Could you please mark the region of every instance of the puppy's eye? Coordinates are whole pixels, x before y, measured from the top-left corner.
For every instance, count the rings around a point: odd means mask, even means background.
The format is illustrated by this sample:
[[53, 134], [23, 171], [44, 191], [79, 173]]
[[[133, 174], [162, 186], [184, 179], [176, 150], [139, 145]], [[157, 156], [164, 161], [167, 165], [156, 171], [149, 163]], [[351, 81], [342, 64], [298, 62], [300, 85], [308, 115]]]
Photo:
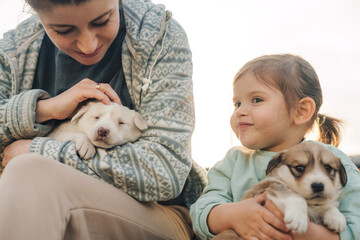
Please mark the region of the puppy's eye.
[[94, 119], [97, 120], [101, 117], [98, 116], [95, 116]]
[[303, 173], [305, 169], [305, 167], [301, 165], [297, 165], [299, 166], [295, 166], [294, 169], [299, 173]]
[[119, 121], [118, 126], [119, 124], [119, 126], [124, 124], [124, 122]]
[[330, 174], [331, 173], [333, 169], [330, 165], [326, 164], [325, 167], [326, 171]]

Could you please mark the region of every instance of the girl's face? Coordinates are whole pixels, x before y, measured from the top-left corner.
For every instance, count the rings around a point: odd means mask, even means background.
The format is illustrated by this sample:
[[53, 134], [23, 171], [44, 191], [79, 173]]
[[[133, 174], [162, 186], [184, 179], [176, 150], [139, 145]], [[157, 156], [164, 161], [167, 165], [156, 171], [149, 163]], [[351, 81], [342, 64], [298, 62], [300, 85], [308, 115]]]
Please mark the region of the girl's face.
[[92, 65], [100, 61], [104, 56], [106, 52], [117, 35], [120, 23], [119, 16], [119, 0], [90, 0], [79, 5], [54, 5], [49, 9], [37, 11], [45, 30], [52, 41], [59, 49], [80, 63], [86, 65]]
[[283, 95], [279, 90], [257, 80], [251, 72], [238, 79], [234, 84], [233, 89], [234, 93], [233, 100], [235, 106], [235, 110], [231, 117], [230, 123], [234, 132], [244, 146], [251, 149], [259, 149], [276, 152], [291, 146], [288, 140], [292, 138], [293, 130], [293, 123], [285, 102]]

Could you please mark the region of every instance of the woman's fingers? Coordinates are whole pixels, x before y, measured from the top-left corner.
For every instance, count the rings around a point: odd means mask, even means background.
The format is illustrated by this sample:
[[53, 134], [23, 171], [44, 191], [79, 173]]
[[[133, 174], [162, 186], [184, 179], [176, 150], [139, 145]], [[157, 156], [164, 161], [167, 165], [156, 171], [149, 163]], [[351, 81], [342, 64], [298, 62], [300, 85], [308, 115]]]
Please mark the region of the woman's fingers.
[[113, 102], [120, 104], [122, 104], [119, 97], [109, 84], [103, 83], [99, 84], [92, 80], [88, 79], [84, 79], [69, 89], [58, 95], [52, 98], [43, 100], [39, 100], [37, 104], [36, 115], [37, 121], [42, 122], [52, 119], [65, 119], [73, 115], [77, 108], [78, 108], [78, 104], [88, 99], [94, 98], [102, 102], [107, 105], [111, 104]]
[[[120, 104], [121, 104], [121, 101], [118, 95], [112, 88], [109, 84], [105, 83], [96, 83], [95, 88], [98, 92], [99, 91], [105, 95], [106, 95], [107, 99], [109, 99], [109, 101], [114, 102]], [[107, 104], [111, 104], [105, 100], [106, 102], [103, 103]]]
[[112, 88], [109, 84], [105, 83], [97, 83], [94, 81], [86, 78], [81, 81], [76, 85], [74, 87], [80, 88], [83, 95], [85, 101], [88, 98], [93, 98], [97, 99], [101, 101], [105, 104], [108, 105], [112, 102], [114, 102], [120, 104], [122, 104], [118, 95]]

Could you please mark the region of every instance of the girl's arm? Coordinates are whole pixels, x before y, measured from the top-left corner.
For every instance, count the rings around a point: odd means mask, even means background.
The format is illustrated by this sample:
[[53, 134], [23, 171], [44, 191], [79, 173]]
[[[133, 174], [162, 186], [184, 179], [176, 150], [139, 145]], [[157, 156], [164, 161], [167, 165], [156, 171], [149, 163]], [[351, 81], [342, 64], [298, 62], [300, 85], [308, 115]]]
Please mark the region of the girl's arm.
[[[230, 229], [234, 230], [237, 234], [248, 239], [250, 237], [264, 238], [266, 235], [275, 239], [291, 239], [290, 235], [285, 233], [287, 230], [282, 220], [277, 217], [263, 206], [264, 200], [263, 195], [250, 199], [239, 201], [233, 197], [236, 192], [244, 192], [248, 189], [243, 189], [233, 188], [237, 182], [250, 183], [257, 183], [251, 176], [251, 171], [247, 163], [252, 160], [242, 156], [242, 152], [234, 147], [227, 154], [223, 160], [219, 162], [209, 170], [208, 176], [209, 184], [205, 189], [202, 196], [190, 207], [190, 213], [195, 233], [202, 239], [210, 239], [215, 235], [225, 230]], [[235, 169], [240, 169], [248, 174], [239, 174], [239, 172], [233, 173]], [[248, 188], [252, 185], [245, 184]]]
[[284, 232], [289, 232], [283, 221], [265, 208], [263, 206], [265, 200], [263, 195], [260, 195], [254, 198], [243, 200], [239, 202], [223, 204], [215, 206], [210, 212], [208, 216], [208, 223], [209, 229], [212, 233], [217, 234], [228, 229], [232, 229], [239, 235], [246, 239], [253, 237], [260, 239], [271, 237], [271, 238], [280, 240], [291, 239], [290, 235]]

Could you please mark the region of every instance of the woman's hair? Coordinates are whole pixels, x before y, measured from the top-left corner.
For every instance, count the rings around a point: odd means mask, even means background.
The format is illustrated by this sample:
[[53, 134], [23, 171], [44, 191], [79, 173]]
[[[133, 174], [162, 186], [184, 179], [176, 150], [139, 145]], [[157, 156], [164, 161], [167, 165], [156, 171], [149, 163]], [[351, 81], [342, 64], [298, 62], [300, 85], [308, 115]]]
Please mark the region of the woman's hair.
[[313, 99], [316, 105], [314, 113], [309, 123], [309, 129], [312, 127], [315, 121], [318, 123], [319, 132], [318, 141], [336, 146], [339, 145], [341, 137], [340, 126], [342, 122], [338, 119], [327, 116], [318, 112], [322, 104], [322, 91], [318, 77], [313, 67], [304, 59], [298, 56], [287, 54], [280, 55], [265, 55], [254, 59], [245, 64], [239, 71], [234, 78], [234, 82], [236, 81], [246, 73], [250, 72], [254, 75], [256, 79], [276, 88], [282, 92], [288, 111], [297, 105], [298, 101], [306, 97], [309, 97]]
[[27, 4], [31, 6], [35, 11], [38, 10], [42, 10], [48, 8], [53, 5], [66, 5], [73, 4], [77, 5], [90, 0], [25, 0]]

